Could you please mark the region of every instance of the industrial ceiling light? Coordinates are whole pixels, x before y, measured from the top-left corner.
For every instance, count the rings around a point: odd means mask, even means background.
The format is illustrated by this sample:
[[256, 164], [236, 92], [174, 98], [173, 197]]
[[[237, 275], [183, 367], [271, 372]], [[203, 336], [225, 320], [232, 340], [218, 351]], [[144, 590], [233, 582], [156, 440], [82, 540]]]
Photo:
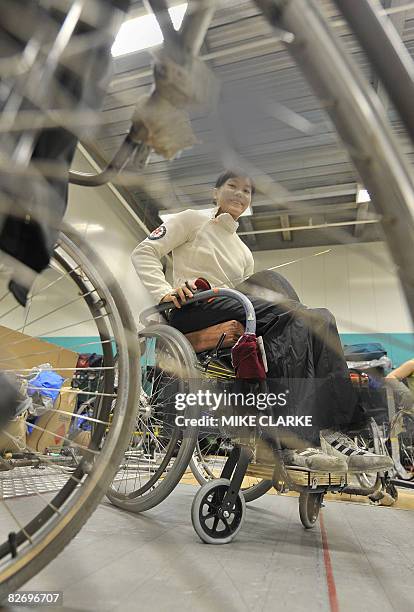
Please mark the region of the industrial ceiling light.
[[356, 199], [356, 203], [358, 204], [371, 201], [370, 195], [369, 195], [368, 191], [360, 186], [358, 186], [357, 189]]
[[[152, 14], [145, 15], [127, 20], [123, 23], [117, 35], [111, 50], [112, 56], [117, 57], [162, 44], [163, 40], [162, 34], [155, 16]], [[175, 29], [179, 29], [183, 20], [187, 7], [187, 3], [183, 3], [169, 9], [169, 13]]]

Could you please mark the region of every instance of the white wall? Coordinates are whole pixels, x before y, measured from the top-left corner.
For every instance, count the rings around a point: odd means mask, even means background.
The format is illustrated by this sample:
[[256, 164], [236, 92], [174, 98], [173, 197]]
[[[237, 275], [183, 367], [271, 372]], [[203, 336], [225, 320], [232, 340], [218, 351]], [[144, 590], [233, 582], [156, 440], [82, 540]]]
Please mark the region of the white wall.
[[[335, 315], [340, 333], [409, 333], [413, 331], [413, 327], [392, 261], [383, 242], [340, 246], [292, 249], [280, 251], [262, 251], [254, 253], [256, 271], [292, 261], [299, 260], [276, 270], [286, 277], [293, 285], [302, 301], [311, 307], [326, 307]], [[315, 257], [311, 255], [329, 249], [329, 253]]]

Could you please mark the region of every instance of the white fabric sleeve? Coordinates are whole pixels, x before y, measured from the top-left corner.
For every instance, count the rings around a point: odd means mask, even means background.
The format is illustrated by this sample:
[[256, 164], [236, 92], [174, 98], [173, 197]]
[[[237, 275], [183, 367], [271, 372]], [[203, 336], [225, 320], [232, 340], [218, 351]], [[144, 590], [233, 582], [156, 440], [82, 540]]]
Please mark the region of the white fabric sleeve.
[[246, 279], [253, 275], [254, 271], [254, 259], [251, 253], [250, 252], [250, 256], [248, 260], [247, 264], [245, 268], [244, 275], [244, 279]]
[[140, 279], [155, 301], [157, 305], [162, 298], [173, 290], [171, 286], [166, 280], [161, 261], [163, 257], [169, 253], [175, 248], [189, 240], [191, 232], [191, 224], [189, 218], [191, 215], [191, 211], [185, 211], [175, 214], [153, 232], [134, 249], [131, 258], [135, 269]]

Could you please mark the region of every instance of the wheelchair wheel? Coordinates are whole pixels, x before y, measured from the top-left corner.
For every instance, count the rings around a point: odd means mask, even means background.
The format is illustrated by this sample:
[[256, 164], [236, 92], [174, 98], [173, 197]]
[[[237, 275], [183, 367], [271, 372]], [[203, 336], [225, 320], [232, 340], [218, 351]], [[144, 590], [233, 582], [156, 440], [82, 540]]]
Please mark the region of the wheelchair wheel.
[[193, 527], [203, 542], [210, 544], [225, 544], [231, 542], [241, 528], [245, 518], [246, 508], [243, 494], [240, 490], [232, 509], [227, 512], [223, 512], [220, 506], [230, 485], [230, 481], [226, 479], [217, 479], [209, 482], [200, 488], [193, 500], [191, 511], [191, 516]]
[[[389, 456], [387, 448], [379, 427], [374, 419], [370, 418], [366, 433], [358, 437], [357, 443], [363, 450], [367, 450], [376, 454]], [[370, 472], [368, 473], [356, 473], [353, 475], [361, 487], [366, 488], [371, 488], [375, 483], [377, 479], [377, 472]]]
[[407, 473], [408, 472], [411, 476], [406, 480], [414, 480], [414, 438], [411, 432], [411, 437], [408, 444], [404, 434], [399, 436], [400, 450], [400, 457], [401, 463]]
[[[25, 391], [34, 373], [32, 367], [49, 362], [52, 370], [63, 379], [71, 380], [77, 365], [78, 353], [90, 350], [103, 354], [100, 368], [89, 368], [93, 374], [98, 371], [99, 386], [86, 394], [96, 398], [93, 416], [86, 418], [95, 426], [87, 441], [71, 441], [68, 428], [78, 417], [75, 404], [80, 391], [67, 384], [43, 415], [36, 417], [25, 411], [17, 419], [7, 422], [1, 429], [2, 464], [18, 465], [10, 472], [0, 471], [2, 489], [1, 520], [3, 535], [0, 545], [0, 599], [13, 592], [37, 573], [69, 543], [96, 508], [113, 477], [114, 472], [129, 438], [134, 416], [139, 382], [137, 377], [138, 345], [129, 341], [136, 333], [133, 319], [121, 290], [108, 270], [86, 244], [71, 231], [66, 230], [59, 240], [49, 268], [36, 279], [25, 309], [20, 307], [8, 291], [1, 297], [0, 372], [14, 375]], [[114, 385], [114, 352], [119, 354], [119, 383]], [[61, 329], [70, 343], [70, 350], [62, 348], [57, 337]], [[76, 462], [70, 454], [77, 450]], [[43, 470], [32, 470], [34, 464]], [[28, 435], [29, 425], [34, 430]], [[34, 399], [31, 411], [37, 405]]]
[[395, 461], [395, 468], [398, 477], [404, 480], [414, 480], [414, 408], [412, 407], [400, 407], [394, 417], [390, 426], [390, 447], [394, 457], [395, 449], [399, 460]]
[[303, 525], [306, 529], [310, 529], [314, 527], [318, 518], [323, 499], [323, 493], [307, 493], [301, 493], [299, 497], [299, 511], [300, 519]]
[[[198, 432], [196, 428], [179, 428], [175, 423], [176, 416], [182, 413], [175, 410], [175, 398], [177, 393], [185, 393], [194, 391], [196, 382], [194, 366], [195, 362], [195, 355], [191, 347], [183, 335], [175, 329], [164, 325], [154, 325], [139, 333], [141, 349], [141, 391], [136, 413], [135, 428], [117, 473], [107, 494], [108, 499], [119, 508], [138, 513], [153, 508], [164, 500], [175, 488], [187, 468], [195, 446]], [[182, 414], [191, 417], [191, 413], [187, 410]]]
[[[193, 455], [190, 462], [190, 468], [197, 481], [202, 485], [206, 484], [208, 481], [219, 478], [225, 463], [233, 447], [231, 440], [227, 438], [223, 438], [218, 435], [213, 433], [209, 434], [199, 435]], [[245, 476], [243, 483], [242, 490], [243, 495], [246, 502], [251, 502], [257, 499], [269, 491], [273, 482], [250, 476]]]

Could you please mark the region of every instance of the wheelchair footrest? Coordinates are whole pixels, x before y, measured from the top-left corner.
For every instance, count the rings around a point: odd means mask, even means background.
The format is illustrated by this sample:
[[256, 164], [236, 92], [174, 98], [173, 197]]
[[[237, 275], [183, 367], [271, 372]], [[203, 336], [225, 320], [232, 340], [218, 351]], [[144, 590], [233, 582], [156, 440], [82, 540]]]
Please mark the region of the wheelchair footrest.
[[[312, 489], [319, 487], [343, 487], [347, 485], [347, 474], [335, 472], [322, 472], [300, 467], [286, 465], [285, 468], [291, 482], [302, 487], [308, 487]], [[274, 465], [255, 463], [250, 463], [247, 469], [246, 475], [258, 478], [262, 478], [268, 480], [273, 480], [275, 468]]]
[[315, 488], [323, 486], [338, 487], [346, 486], [347, 482], [347, 474], [343, 472], [325, 472], [312, 470], [307, 468], [303, 468], [295, 466], [285, 466], [288, 475], [292, 482], [295, 484], [306, 487]]

